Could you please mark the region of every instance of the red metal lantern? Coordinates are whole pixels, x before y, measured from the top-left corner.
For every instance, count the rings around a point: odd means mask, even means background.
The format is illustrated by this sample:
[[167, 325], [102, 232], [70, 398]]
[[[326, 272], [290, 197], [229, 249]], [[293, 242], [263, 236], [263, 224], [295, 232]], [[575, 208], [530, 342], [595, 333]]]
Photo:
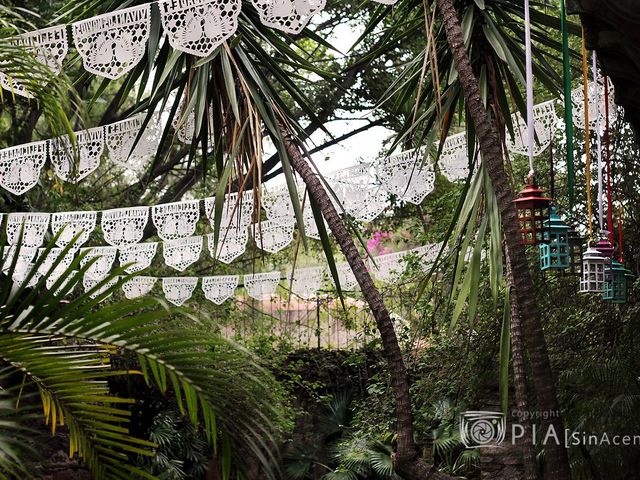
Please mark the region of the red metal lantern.
[[595, 249], [599, 251], [601, 255], [610, 260], [613, 256], [615, 248], [610, 240], [610, 234], [607, 230], [603, 230], [598, 241], [595, 246]]
[[513, 201], [516, 206], [516, 212], [518, 220], [518, 228], [519, 242], [523, 245], [535, 245], [544, 242], [545, 221], [549, 220], [550, 212], [550, 207], [552, 199], [544, 196], [542, 190], [532, 182], [531, 177], [528, 177], [526, 187], [518, 193], [518, 197]]

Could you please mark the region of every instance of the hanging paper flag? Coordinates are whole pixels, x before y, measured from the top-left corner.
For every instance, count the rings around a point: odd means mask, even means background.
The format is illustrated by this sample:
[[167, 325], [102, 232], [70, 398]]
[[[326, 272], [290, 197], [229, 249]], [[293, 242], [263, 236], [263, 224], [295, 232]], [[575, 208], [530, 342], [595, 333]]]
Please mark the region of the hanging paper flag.
[[129, 266], [125, 268], [125, 271], [130, 274], [142, 271], [150, 266], [157, 252], [158, 242], [148, 242], [133, 245], [119, 249], [119, 258], [120, 266], [129, 265]]
[[106, 145], [109, 151], [109, 159], [115, 163], [125, 168], [135, 171], [139, 171], [144, 168], [150, 159], [156, 152], [160, 137], [159, 118], [152, 118], [136, 143], [137, 138], [144, 122], [145, 115], [141, 114], [106, 126]]
[[389, 205], [387, 192], [381, 188], [370, 173], [371, 166], [368, 162], [327, 174], [326, 178], [331, 181], [334, 192], [340, 205], [331, 196], [339, 214], [343, 211], [358, 221], [367, 222], [371, 221], [381, 214]]
[[185, 119], [182, 115], [177, 115], [173, 117], [172, 125], [174, 128], [176, 136], [180, 142], [186, 144], [190, 144], [194, 138], [196, 126], [195, 123], [195, 112], [192, 111]]
[[146, 276], [136, 276], [123, 283], [122, 288], [127, 299], [133, 299], [147, 295], [152, 289], [157, 279], [156, 277]]
[[171, 267], [179, 271], [184, 271], [190, 265], [194, 263], [199, 259], [203, 245], [203, 236], [194, 236], [175, 240], [167, 241], [163, 243], [163, 255], [166, 265]]
[[[536, 139], [533, 148], [533, 155], [536, 156], [548, 148], [557, 127], [558, 119], [555, 112], [554, 101], [552, 100], [534, 106], [534, 127]], [[506, 142], [508, 150], [512, 153], [524, 155], [529, 155], [527, 132], [527, 123], [520, 113], [521, 112], [517, 112], [511, 115], [514, 132], [512, 137], [509, 131], [506, 136]]]
[[[97, 290], [88, 295], [92, 298], [96, 298], [115, 286], [119, 279], [118, 277], [114, 277], [104, 284], [100, 286]], [[104, 281], [104, 277], [102, 278], [97, 278], [89, 276], [85, 274], [83, 278], [83, 285], [85, 292], [88, 292], [94, 288], [100, 283]], [[108, 296], [103, 299], [104, 300], [112, 295], [112, 291]]]
[[119, 247], [124, 247], [137, 243], [142, 239], [149, 214], [149, 207], [143, 206], [139, 207], [124, 208], [107, 210], [102, 213], [101, 225], [105, 241], [111, 245]]
[[303, 30], [313, 15], [323, 10], [326, 4], [326, 0], [251, 0], [258, 13], [261, 21], [264, 25], [281, 30], [288, 33], [297, 34]]
[[407, 252], [403, 251], [376, 256], [373, 260], [369, 260], [371, 269], [376, 279], [381, 281], [390, 283], [396, 281], [403, 274], [405, 267], [403, 263], [403, 259]]
[[[50, 214], [46, 213], [8, 213], [6, 229], [7, 240], [10, 245], [17, 245], [19, 240], [22, 247], [39, 247], [43, 242], [44, 236], [48, 228], [50, 218]], [[22, 239], [19, 238], [22, 230]]]
[[237, 19], [240, 12], [241, 1], [237, 0], [163, 0], [158, 3], [161, 14], [163, 28], [168, 37], [170, 45], [175, 49], [201, 57], [205, 57], [213, 53], [216, 48], [237, 31]]
[[280, 280], [281, 274], [277, 270], [272, 272], [250, 274], [244, 275], [244, 285], [248, 295], [257, 300], [261, 300], [274, 294]]
[[348, 262], [343, 262], [336, 264], [336, 268], [341, 289], [346, 291], [350, 291], [355, 289], [358, 285], [358, 283], [354, 273], [353, 272]]
[[79, 235], [72, 248], [78, 248], [89, 240], [90, 235], [96, 226], [97, 212], [93, 211], [84, 211], [80, 212], [67, 212], [53, 213], [51, 216], [51, 228], [53, 235], [60, 233], [55, 243], [60, 247], [64, 247], [70, 243], [77, 235]]
[[151, 213], [152, 221], [157, 230], [158, 236], [164, 240], [174, 240], [191, 236], [195, 231], [197, 223], [200, 217], [199, 204], [199, 200], [192, 200], [158, 205], [151, 207]]
[[462, 179], [467, 179], [469, 172], [469, 162], [467, 141], [465, 132], [463, 132], [447, 137], [443, 143], [441, 152], [439, 157], [438, 164], [441, 172], [449, 181], [453, 182]]
[[[61, 25], [26, 33], [9, 39], [9, 42], [15, 46], [25, 48], [27, 52], [35, 56], [38, 62], [48, 67], [54, 75], [58, 75], [62, 69], [62, 63], [68, 51], [68, 44], [65, 25]], [[7, 74], [0, 72], [0, 85], [5, 89], [28, 98], [32, 98], [32, 94], [18, 81], [12, 78]]]
[[266, 220], [254, 225], [254, 241], [259, 248], [270, 253], [276, 253], [282, 250], [293, 241], [293, 235], [294, 225], [283, 225], [275, 223], [269, 220]]
[[399, 1], [397, 0], [373, 0], [374, 2], [386, 5], [393, 5], [397, 3]]
[[[40, 248], [38, 251], [38, 260], [42, 256], [46, 256], [38, 268], [38, 271], [43, 275], [52, 274], [58, 276], [71, 266], [74, 258], [74, 251], [68, 251], [63, 257], [62, 254], [63, 248], [52, 248], [47, 252], [46, 248]], [[53, 270], [52, 270], [54, 263], [59, 260], [59, 262]]]
[[378, 178], [385, 190], [391, 194], [395, 195], [400, 199], [414, 204], [419, 205], [433, 189], [435, 184], [435, 173], [431, 160], [425, 157], [424, 149], [403, 152], [380, 159], [376, 168]]
[[296, 224], [295, 212], [287, 184], [270, 189], [264, 189], [261, 198], [261, 203], [268, 219], [280, 224]]
[[[436, 242], [438, 243], [428, 244], [412, 249], [407, 252], [414, 253], [420, 257], [420, 261], [423, 266], [423, 270], [429, 270], [438, 257], [439, 254], [442, 249], [442, 242]], [[484, 249], [482, 254], [485, 254]]]
[[[49, 139], [50, 158], [56, 173], [61, 179], [72, 183], [76, 183], [86, 177], [98, 168], [100, 163], [100, 159], [104, 149], [104, 131], [103, 127], [98, 127], [75, 133], [77, 145], [77, 151], [73, 146], [69, 137], [66, 135], [50, 140]], [[76, 157], [79, 161], [76, 166]]]
[[202, 282], [202, 289], [207, 299], [218, 305], [220, 305], [226, 300], [232, 296], [239, 283], [239, 275], [223, 275], [221, 276], [203, 277]]
[[14, 261], [14, 257], [17, 255], [15, 261], [14, 272], [22, 272], [29, 268], [34, 259], [38, 250], [36, 247], [16, 246], [5, 247], [2, 250], [2, 270], [4, 274], [8, 273]]
[[[35, 264], [31, 263], [24, 270], [20, 271], [13, 271], [12, 279], [18, 287], [22, 287], [27, 278], [31, 273]], [[33, 274], [24, 288], [31, 288], [37, 285], [42, 276], [40, 272], [36, 270]]]
[[[221, 229], [229, 226], [233, 228], [245, 228], [252, 224], [254, 208], [254, 202], [253, 191], [244, 191], [241, 196], [236, 192], [225, 195], [225, 199], [222, 206], [222, 214], [220, 222]], [[212, 228], [215, 228], [214, 216], [215, 214], [215, 197], [210, 197], [204, 199], [205, 205], [205, 212], [210, 222]]]
[[90, 277], [96, 279], [101, 279], [106, 277], [112, 268], [117, 252], [117, 248], [113, 247], [101, 246], [103, 247], [95, 247], [81, 248], [80, 253], [81, 255], [85, 254], [80, 261], [81, 268], [94, 259], [96, 259], [88, 268], [85, 273], [85, 277]]
[[72, 25], [75, 46], [83, 60], [83, 64], [86, 70], [97, 75], [111, 79], [118, 79], [134, 68], [144, 56], [150, 31], [151, 5], [149, 3], [112, 12], [77, 22]]
[[191, 297], [197, 285], [198, 281], [198, 277], [176, 277], [172, 278], [162, 278], [162, 286], [165, 298], [176, 306], [180, 306]]
[[212, 257], [226, 264], [230, 263], [245, 252], [248, 239], [248, 228], [229, 228], [220, 231], [217, 248], [214, 255], [215, 246], [214, 243], [214, 234], [207, 234], [208, 249]]
[[324, 271], [324, 267], [309, 267], [294, 270], [291, 283], [291, 292], [303, 299], [308, 300], [316, 296], [322, 285]]
[[47, 145], [46, 141], [39, 141], [7, 148], [0, 150], [0, 186], [10, 192], [16, 195], [21, 195], [25, 193], [36, 185], [47, 156]]
[[[56, 295], [60, 295], [67, 286], [71, 286], [67, 294], [72, 292], [76, 285], [78, 281], [77, 275], [78, 271], [75, 270], [70, 272], [68, 276], [65, 276], [63, 280], [54, 293]], [[46, 278], [45, 283], [48, 290], [52, 290], [54, 286], [58, 281], [64, 272], [55, 270]]]
[[[304, 227], [306, 236], [320, 241], [320, 236], [317, 223], [310, 205], [306, 205], [303, 214]], [[325, 229], [329, 234], [330, 231], [328, 225], [324, 217], [322, 217]]]
[[[597, 82], [593, 81], [589, 82], [588, 87], [588, 115], [590, 128], [595, 129], [599, 124], [602, 129], [606, 124], [605, 117], [606, 108], [605, 107], [604, 79], [602, 75], [598, 75]], [[579, 87], [571, 92], [573, 125], [581, 129], [585, 129], [585, 112], [584, 91], [583, 87]], [[609, 78], [607, 78], [608, 86], [608, 99], [609, 123], [612, 124], [616, 119], [616, 106], [614, 102], [614, 87]], [[599, 102], [595, 101], [598, 97]]]

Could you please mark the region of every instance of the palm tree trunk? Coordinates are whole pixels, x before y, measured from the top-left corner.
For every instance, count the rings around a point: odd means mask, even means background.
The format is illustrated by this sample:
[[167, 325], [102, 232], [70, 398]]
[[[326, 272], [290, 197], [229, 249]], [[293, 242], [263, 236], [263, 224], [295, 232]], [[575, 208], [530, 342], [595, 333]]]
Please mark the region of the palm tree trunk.
[[434, 466], [430, 465], [419, 456], [413, 435], [413, 418], [408, 376], [392, 321], [380, 293], [376, 287], [349, 233], [321, 182], [301, 155], [298, 145], [289, 132], [281, 126], [281, 130], [284, 140], [287, 153], [294, 169], [305, 183], [309, 194], [318, 205], [338, 244], [352, 270], [376, 322], [381, 337], [384, 355], [388, 366], [392, 387], [394, 393], [397, 437], [396, 451], [394, 465], [397, 472], [409, 480], [445, 480], [454, 478], [438, 471]]
[[[512, 203], [513, 196], [504, 167], [498, 134], [494, 124], [490, 120], [481, 98], [478, 81], [473, 72], [465, 46], [459, 20], [452, 0], [436, 0], [442, 18], [448, 42], [462, 86], [470, 117], [474, 124], [479, 142], [483, 162], [491, 179], [497, 197], [507, 248], [506, 257], [513, 276], [513, 299], [522, 321], [527, 352], [529, 356], [533, 381], [539, 408], [547, 413], [544, 423], [545, 428], [553, 428], [560, 439], [564, 438], [553, 374], [541, 323], [541, 317], [536, 302], [533, 285], [524, 248], [518, 241], [516, 212]], [[557, 445], [552, 442], [545, 447], [545, 466], [546, 478], [553, 480], [571, 480], [567, 452], [563, 445]]]

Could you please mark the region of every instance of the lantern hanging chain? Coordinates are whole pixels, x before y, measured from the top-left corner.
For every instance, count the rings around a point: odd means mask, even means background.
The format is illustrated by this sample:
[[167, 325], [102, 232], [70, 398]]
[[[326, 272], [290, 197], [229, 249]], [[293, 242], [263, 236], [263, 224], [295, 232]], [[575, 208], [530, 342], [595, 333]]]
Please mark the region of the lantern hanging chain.
[[605, 146], [606, 158], [607, 180], [607, 228], [609, 232], [609, 238], [612, 244], [613, 242], [614, 235], [613, 226], [613, 208], [612, 197], [611, 174], [610, 140], [609, 104], [609, 93], [608, 78], [604, 78], [604, 96], [605, 118]]
[[529, 178], [534, 178], [534, 157], [533, 153], [535, 137], [533, 107], [533, 84], [532, 61], [531, 25], [530, 20], [530, 9], [529, 0], [524, 0], [524, 4], [525, 16], [524, 20], [525, 24], [525, 53], [526, 87], [527, 124], [528, 150], [530, 171], [529, 172]]
[[583, 96], [585, 123], [585, 127], [584, 131], [585, 137], [586, 187], [589, 234], [589, 241], [593, 240], [592, 208], [591, 201], [591, 177], [590, 142], [589, 111], [588, 80], [588, 67], [584, 28], [582, 28], [582, 59], [583, 81]]
[[574, 161], [574, 150], [572, 106], [571, 95], [572, 88], [571, 83], [570, 61], [571, 63], [569, 48], [568, 29], [565, 6], [565, 0], [560, 0], [560, 9], [562, 40], [563, 60], [564, 98], [564, 113], [566, 146], [567, 182], [569, 213], [571, 215], [574, 203], [574, 184], [575, 180]]
[[594, 95], [596, 122], [597, 154], [597, 171], [598, 193], [598, 218], [600, 231], [602, 231], [604, 227], [603, 191], [603, 167], [602, 156], [601, 133], [600, 91], [598, 79], [597, 62], [595, 50], [592, 54], [592, 75], [594, 84]]

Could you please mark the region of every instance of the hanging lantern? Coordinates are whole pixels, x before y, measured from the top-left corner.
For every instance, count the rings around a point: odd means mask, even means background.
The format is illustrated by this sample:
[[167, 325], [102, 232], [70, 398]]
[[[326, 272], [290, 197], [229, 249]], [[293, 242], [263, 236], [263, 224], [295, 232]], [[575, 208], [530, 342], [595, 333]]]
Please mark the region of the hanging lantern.
[[549, 218], [549, 211], [551, 202], [551, 198], [543, 197], [543, 191], [537, 186], [533, 184], [531, 177], [528, 177], [526, 187], [518, 193], [518, 197], [514, 201], [517, 213], [519, 242], [523, 245], [534, 245], [544, 242], [545, 223]]
[[599, 251], [592, 247], [589, 247], [583, 255], [582, 270], [580, 286], [580, 292], [585, 293], [600, 293], [604, 291], [605, 277], [605, 271], [606, 259], [601, 255]]
[[580, 276], [582, 271], [582, 266], [583, 246], [584, 240], [580, 235], [574, 226], [570, 226], [568, 232], [569, 256], [569, 265], [568, 269], [565, 273], [569, 275], [575, 275]]
[[630, 271], [623, 266], [623, 264], [615, 260], [612, 260], [610, 265], [606, 268], [605, 281], [605, 287], [603, 293], [603, 300], [612, 302], [613, 303], [625, 303], [627, 300], [627, 289]]
[[610, 240], [610, 235], [608, 231], [602, 230], [598, 241], [595, 246], [595, 249], [599, 251], [604, 258], [611, 259], [613, 256], [614, 251], [614, 247]]
[[564, 270], [570, 267], [571, 261], [571, 251], [569, 241], [569, 227], [558, 215], [554, 206], [551, 206], [549, 219], [544, 222], [545, 229], [543, 234], [544, 242], [539, 245], [540, 261], [540, 267], [542, 271], [550, 269], [559, 270]]

